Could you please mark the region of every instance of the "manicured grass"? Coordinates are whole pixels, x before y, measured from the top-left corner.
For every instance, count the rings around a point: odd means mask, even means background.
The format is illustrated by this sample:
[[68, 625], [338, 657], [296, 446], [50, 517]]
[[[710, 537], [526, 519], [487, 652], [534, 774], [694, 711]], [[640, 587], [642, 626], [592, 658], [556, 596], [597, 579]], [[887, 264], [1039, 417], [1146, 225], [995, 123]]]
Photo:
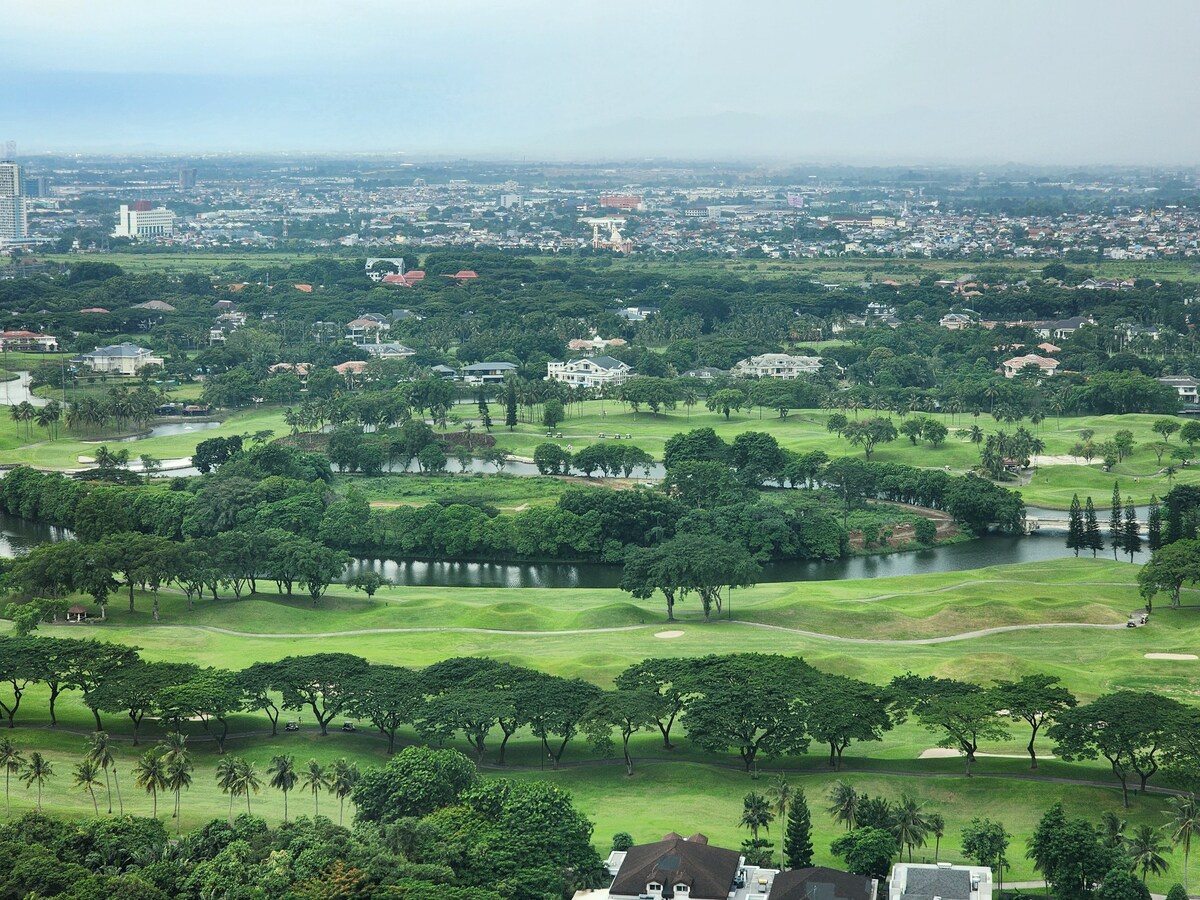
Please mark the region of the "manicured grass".
[[[138, 612], [128, 613], [123, 595], [114, 596], [107, 623], [83, 627], [44, 627], [43, 634], [117, 641], [139, 646], [147, 659], [187, 660], [232, 668], [293, 654], [344, 650], [378, 662], [420, 666], [455, 655], [487, 655], [606, 685], [626, 664], [650, 656], [749, 651], [799, 654], [819, 668], [882, 683], [904, 670], [987, 682], [1036, 671], [1058, 675], [1084, 700], [1117, 688], [1155, 689], [1190, 700], [1196, 685], [1196, 663], [1145, 660], [1146, 651], [1189, 652], [1200, 642], [1200, 613], [1196, 607], [1157, 611], [1149, 628], [1021, 630], [936, 644], [851, 643], [722, 621], [704, 624], [693, 604], [681, 603], [680, 639], [655, 638], [666, 627], [660, 603], [635, 601], [616, 590], [405, 588], [384, 589], [373, 601], [339, 587], [318, 605], [265, 593], [243, 601], [201, 601], [189, 612], [182, 596], [163, 594], [161, 623], [151, 623], [146, 596], [138, 594]], [[995, 626], [1061, 622], [1119, 624], [1138, 603], [1133, 566], [1102, 560], [1070, 560], [905, 578], [767, 585], [734, 592], [736, 619], [860, 639], [922, 639]], [[550, 779], [571, 791], [597, 824], [596, 843], [603, 848], [617, 829], [649, 841], [667, 830], [702, 829], [717, 843], [736, 846], [742, 838], [736, 827], [742, 794], [766, 787], [769, 771], [756, 783], [737, 770], [737, 759], [704, 757], [694, 749], [680, 727], [675, 752], [665, 752], [655, 734], [635, 737], [636, 774], [627, 779], [619, 763], [599, 761], [578, 738], [561, 772], [542, 771], [539, 748], [529, 734], [518, 735], [509, 749], [513, 777]], [[1096, 818], [1102, 810], [1119, 811], [1120, 796], [1104, 764], [1043, 760], [1040, 775], [1102, 782], [1095, 787], [989, 777], [1026, 775], [1024, 759], [981, 758], [970, 781], [956, 759], [916, 759], [937, 738], [909, 721], [872, 746], [853, 745], [842, 775], [859, 790], [892, 798], [907, 790], [948, 819], [944, 856], [955, 858], [959, 829], [975, 815], [1002, 820], [1020, 845], [1046, 807], [1061, 798], [1072, 813]], [[44, 691], [28, 692], [12, 737], [22, 748], [46, 751], [57, 771], [45, 797], [50, 808], [82, 816], [91, 802], [70, 786], [69, 772], [93, 723], [74, 692], [61, 698], [59, 730], [47, 729]], [[368, 766], [383, 761], [382, 745], [365, 732], [318, 737], [305, 715], [303, 731], [267, 739], [263, 716], [238, 716], [228, 750], [252, 758], [261, 769], [279, 751], [328, 762], [341, 755]], [[824, 748], [815, 745], [806, 756], [764, 763], [764, 769], [786, 768], [808, 793], [816, 827], [818, 862], [833, 862], [827, 846], [837, 832], [824, 811], [824, 794], [835, 775], [825, 767]], [[190, 726], [198, 755], [195, 784], [184, 800], [184, 827], [225, 813], [228, 805], [211, 780], [218, 757], [198, 726]], [[150, 800], [131, 788], [134, 748], [120, 744], [127, 807], [145, 812]], [[1165, 800], [1152, 796], [1135, 799], [1130, 822], [1161, 824]], [[518, 634], [436, 631], [333, 635], [328, 632], [437, 627], [508, 629]], [[986, 746], [988, 752], [1022, 754], [1025, 728], [1013, 726], [1011, 738]], [[282, 799], [266, 790], [253, 806], [274, 820], [282, 816]], [[126, 718], [110, 714], [104, 725], [122, 739], [130, 733]], [[549, 635], [530, 632], [629, 626], [633, 630]], [[1009, 879], [1034, 877], [1019, 852]], [[311, 809], [311, 797], [291, 796], [292, 815]], [[33, 799], [17, 787], [17, 809], [28, 808]], [[161, 730], [146, 723], [147, 747]], [[1157, 890], [1180, 876], [1171, 872]]]
[[[195, 272], [206, 275], [220, 274], [225, 271], [245, 268], [259, 269], [296, 264], [322, 258], [329, 258], [330, 254], [324, 253], [289, 251], [268, 251], [252, 253], [238, 252], [187, 251], [171, 253], [113, 253], [95, 257], [95, 261], [116, 264], [129, 273], [148, 272], [188, 273]], [[79, 261], [78, 255], [64, 254], [47, 254], [42, 257], [49, 263], [71, 264]]]

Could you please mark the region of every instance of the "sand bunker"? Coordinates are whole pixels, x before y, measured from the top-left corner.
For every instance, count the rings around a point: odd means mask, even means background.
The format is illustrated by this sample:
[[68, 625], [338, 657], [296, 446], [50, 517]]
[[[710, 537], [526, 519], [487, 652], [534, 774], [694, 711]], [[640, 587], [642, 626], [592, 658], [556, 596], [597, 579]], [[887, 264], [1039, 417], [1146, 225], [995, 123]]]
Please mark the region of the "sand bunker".
[[[937, 759], [962, 757], [962, 752], [956, 749], [946, 748], [928, 748], [919, 755], [918, 759]], [[975, 757], [1007, 758], [1016, 759], [1029, 759], [1028, 754], [1005, 754], [976, 752]], [[1039, 752], [1038, 759], [1053, 759], [1054, 755]]]
[[659, 632], [654, 635], [656, 638], [667, 639], [682, 637], [685, 633], [680, 630], [668, 630]]
[[1164, 653], [1145, 653], [1144, 658], [1152, 660], [1166, 660], [1189, 661], [1193, 661], [1199, 658], [1196, 654]]

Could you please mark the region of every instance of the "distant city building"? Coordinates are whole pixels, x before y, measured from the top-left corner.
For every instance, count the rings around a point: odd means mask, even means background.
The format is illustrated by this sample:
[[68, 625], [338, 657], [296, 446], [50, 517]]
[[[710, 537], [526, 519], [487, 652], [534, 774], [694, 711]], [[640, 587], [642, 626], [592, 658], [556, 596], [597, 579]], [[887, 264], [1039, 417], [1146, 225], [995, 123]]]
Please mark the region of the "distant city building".
[[50, 196], [50, 179], [46, 176], [34, 176], [25, 178], [25, 191], [26, 197], [40, 198], [46, 198]]
[[558, 381], [576, 386], [587, 387], [601, 387], [607, 384], [619, 384], [631, 377], [632, 369], [627, 364], [609, 356], [596, 357], [572, 360], [564, 362], [556, 361], [549, 362], [546, 380]]
[[12, 161], [0, 161], [0, 241], [23, 241], [28, 235], [28, 218], [22, 166]]
[[180, 190], [190, 190], [195, 188], [197, 183], [197, 169], [193, 167], [184, 166], [179, 168], [178, 182]]
[[601, 195], [599, 199], [599, 205], [603, 208], [612, 208], [626, 210], [637, 210], [643, 208], [643, 197], [636, 195]]
[[153, 208], [148, 202], [142, 201], [133, 205], [121, 204], [118, 215], [118, 224], [113, 233], [113, 237], [123, 237], [137, 240], [172, 236], [174, 232], [175, 214], [168, 209], [161, 207]]
[[735, 364], [732, 374], [742, 377], [792, 379], [819, 374], [823, 364], [821, 357], [797, 356], [780, 353], [768, 353], [742, 360]]
[[592, 245], [593, 249], [606, 249], [625, 254], [630, 253], [633, 249], [633, 242], [626, 239], [622, 236], [616, 224], [613, 224], [607, 238], [601, 237], [600, 224], [593, 224], [593, 232]]
[[502, 208], [507, 209], [516, 207], [518, 208], [522, 206], [522, 198], [520, 194], [508, 193], [500, 195], [499, 204]]

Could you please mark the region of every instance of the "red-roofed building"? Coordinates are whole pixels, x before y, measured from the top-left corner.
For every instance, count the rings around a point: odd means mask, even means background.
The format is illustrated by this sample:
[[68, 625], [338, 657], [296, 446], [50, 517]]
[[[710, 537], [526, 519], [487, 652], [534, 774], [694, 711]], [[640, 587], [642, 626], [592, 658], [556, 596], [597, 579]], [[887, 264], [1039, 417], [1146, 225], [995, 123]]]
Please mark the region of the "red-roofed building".
[[442, 276], [443, 277], [455, 279], [462, 283], [468, 280], [476, 279], [479, 277], [476, 272], [469, 270], [462, 270], [452, 275], [447, 274]]
[[382, 283], [386, 285], [403, 286], [410, 287], [422, 281], [425, 277], [425, 272], [420, 270], [416, 270], [402, 274], [393, 274], [385, 275], [382, 279]]
[[58, 350], [57, 340], [55, 337], [37, 332], [22, 330], [0, 332], [0, 350], [9, 351], [38, 351], [43, 352]]
[[299, 291], [308, 294], [312, 293], [314, 289], [312, 285], [303, 283], [298, 283], [293, 285], [294, 288]]
[[99, 307], [93, 307], [89, 308], [80, 309], [80, 314], [107, 314], [111, 311], [107, 309]]

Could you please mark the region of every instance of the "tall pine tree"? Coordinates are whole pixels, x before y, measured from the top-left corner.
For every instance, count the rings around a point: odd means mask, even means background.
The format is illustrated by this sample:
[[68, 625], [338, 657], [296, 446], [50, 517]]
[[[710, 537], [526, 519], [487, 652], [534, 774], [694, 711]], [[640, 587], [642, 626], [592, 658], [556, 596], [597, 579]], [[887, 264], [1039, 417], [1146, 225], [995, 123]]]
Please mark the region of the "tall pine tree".
[[1140, 533], [1140, 527], [1137, 517], [1136, 507], [1130, 499], [1126, 498], [1124, 510], [1124, 519], [1122, 535], [1122, 542], [1124, 551], [1129, 554], [1130, 562], [1133, 562], [1135, 554], [1141, 551], [1143, 542]]
[[486, 431], [490, 433], [493, 424], [490, 415], [489, 407], [485, 395], [481, 392], [478, 396], [478, 410], [481, 422]]
[[1098, 522], [1098, 516], [1092, 499], [1089, 495], [1086, 500], [1084, 516], [1084, 546], [1092, 551], [1094, 559], [1097, 555], [1097, 552], [1104, 549], [1104, 542], [1102, 532]]
[[1156, 496], [1152, 495], [1149, 506], [1147, 523], [1148, 527], [1148, 549], [1153, 552], [1159, 549], [1162, 545], [1162, 518], [1161, 507]]
[[1123, 548], [1124, 544], [1123, 540], [1124, 534], [1123, 507], [1122, 500], [1119, 490], [1119, 483], [1114, 482], [1109, 525], [1109, 533], [1110, 541], [1114, 554], [1114, 561], [1118, 560], [1118, 554]]
[[1079, 498], [1076, 493], [1073, 497], [1069, 513], [1067, 539], [1066, 546], [1074, 551], [1074, 555], [1078, 558], [1080, 550], [1086, 546], [1085, 541], [1083, 517]]
[[517, 423], [517, 392], [515, 383], [510, 379], [506, 385], [505, 400], [505, 424], [511, 431]]
[[812, 866], [813, 848], [811, 837], [811, 816], [803, 790], [798, 790], [792, 801], [787, 819], [783, 850], [786, 864], [790, 869], [806, 868]]

